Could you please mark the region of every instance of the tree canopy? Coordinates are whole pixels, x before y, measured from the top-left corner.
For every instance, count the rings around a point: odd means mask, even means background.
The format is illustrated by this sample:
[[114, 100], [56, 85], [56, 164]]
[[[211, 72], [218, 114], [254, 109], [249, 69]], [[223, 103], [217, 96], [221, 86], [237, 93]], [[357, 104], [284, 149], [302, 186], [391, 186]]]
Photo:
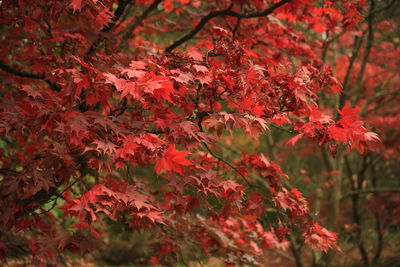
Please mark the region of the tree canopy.
[[[329, 1], [299, 0], [262, 1], [174, 0], [2, 0], [0, 4], [1, 23], [0, 86], [0, 257], [4, 262], [21, 255], [35, 264], [57, 265], [73, 252], [84, 253], [109, 246], [114, 231], [138, 232], [147, 237], [148, 257], [136, 258], [137, 262], [148, 264], [169, 264], [214, 256], [229, 264], [259, 264], [266, 249], [291, 250], [297, 266], [304, 266], [300, 248], [304, 242], [312, 250], [315, 264], [328, 264], [336, 250], [341, 251], [337, 233], [349, 234], [359, 251], [365, 266], [376, 264], [381, 254], [385, 229], [398, 223], [400, 218], [392, 217], [388, 222], [381, 207], [400, 207], [394, 193], [400, 188], [396, 168], [399, 158], [399, 61], [398, 2], [373, 0]], [[375, 252], [364, 241], [363, 225], [369, 225], [373, 220], [377, 226]], [[372, 207], [372, 217], [362, 217], [360, 202]]]

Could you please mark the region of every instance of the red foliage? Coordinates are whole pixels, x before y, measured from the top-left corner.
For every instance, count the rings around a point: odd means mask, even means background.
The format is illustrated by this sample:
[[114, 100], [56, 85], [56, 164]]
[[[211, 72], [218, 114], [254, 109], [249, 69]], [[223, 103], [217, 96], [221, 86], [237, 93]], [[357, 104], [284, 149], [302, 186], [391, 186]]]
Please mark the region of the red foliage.
[[[338, 111], [341, 118], [337, 120], [318, 106], [318, 93], [340, 94], [342, 89], [329, 68], [323, 68], [317, 52], [321, 44], [310, 42], [305, 32], [312, 31], [317, 34], [355, 27], [360, 20], [362, 1], [326, 1], [325, 5], [309, 0], [289, 1], [131, 1], [127, 0], [17, 1], [9, 0], [1, 3], [1, 68], [0, 133], [1, 137], [0, 228], [4, 232], [13, 229], [27, 233], [24, 241], [36, 263], [56, 263], [58, 255], [64, 251], [89, 250], [95, 248], [107, 229], [107, 219], [118, 220], [128, 228], [158, 231], [164, 240], [174, 240], [180, 231], [188, 231], [196, 244], [209, 255], [222, 248], [234, 256], [231, 260], [246, 261], [245, 254], [262, 255], [262, 248], [275, 247], [281, 249], [288, 247], [287, 232], [300, 231], [312, 248], [324, 251], [336, 246], [336, 235], [316, 223], [310, 216], [307, 201], [297, 189], [288, 189], [284, 182], [288, 178], [276, 163], [259, 154], [243, 155], [241, 159], [231, 162], [219, 156], [218, 147], [223, 136], [238, 129], [255, 139], [268, 132], [270, 124], [291, 128], [298, 134], [287, 142], [294, 144], [305, 137], [320, 145], [328, 144], [333, 156], [336, 152], [335, 145], [340, 144], [363, 151], [379, 140], [376, 134], [367, 130], [355, 109], [345, 106]], [[160, 241], [162, 253], [149, 259], [152, 264], [162, 262], [162, 258], [172, 251], [182, 249], [178, 244]], [[151, 169], [147, 174], [163, 182], [156, 186], [140, 175], [133, 177], [129, 173], [130, 167]], [[183, 32], [182, 37], [166, 48], [162, 36], [166, 31]], [[59, 199], [63, 199], [62, 214], [56, 218], [46, 209]], [[275, 208], [278, 213], [274, 221], [261, 223], [261, 218], [266, 215], [266, 207]], [[139, 6], [142, 13], [132, 19], [125, 15], [129, 5]], [[0, 257], [6, 257], [8, 248], [0, 242]], [[182, 53], [174, 52], [181, 45], [185, 47]], [[185, 35], [186, 26], [193, 31]], [[150, 13], [157, 8], [163, 12]]]

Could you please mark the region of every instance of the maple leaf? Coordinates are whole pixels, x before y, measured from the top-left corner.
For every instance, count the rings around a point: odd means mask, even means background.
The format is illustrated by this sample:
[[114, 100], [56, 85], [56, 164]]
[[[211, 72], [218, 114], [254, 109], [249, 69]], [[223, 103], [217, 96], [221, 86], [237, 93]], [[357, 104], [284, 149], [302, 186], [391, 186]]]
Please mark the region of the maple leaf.
[[212, 31], [215, 35], [220, 36], [226, 36], [230, 33], [227, 30], [221, 27], [215, 26], [213, 26], [212, 29]]
[[209, 119], [204, 120], [204, 123], [206, 128], [210, 133], [214, 133], [214, 132], [219, 136], [221, 135], [225, 125], [224, 123], [217, 115], [213, 114], [208, 118]]
[[191, 153], [188, 151], [177, 151], [174, 144], [165, 151], [163, 157], [157, 160], [155, 167], [155, 171], [159, 174], [164, 170], [168, 172], [173, 171], [183, 175], [184, 170], [183, 167], [193, 165], [193, 163], [184, 157]]
[[145, 76], [146, 74], [146, 72], [142, 70], [129, 69], [122, 71], [127, 74], [129, 78], [135, 78], [139, 79]]
[[[130, 132], [120, 124], [123, 124], [117, 118], [113, 117], [109, 117], [101, 116], [96, 112], [90, 115], [91, 118], [94, 118], [93, 124], [97, 124], [104, 128], [106, 130], [110, 130], [117, 134], [121, 136], [124, 136]], [[89, 114], [89, 112], [86, 113]]]
[[232, 180], [226, 180], [228, 181], [224, 181], [220, 182], [219, 186], [223, 188], [225, 194], [232, 192], [234, 192], [241, 188], [243, 188], [243, 186]]
[[80, 197], [82, 198], [74, 199], [69, 199], [63, 206], [59, 207], [64, 210], [64, 215], [71, 214], [76, 214], [81, 221], [87, 220], [86, 219], [88, 214], [90, 219], [93, 222], [97, 220], [97, 216], [92, 208], [89, 204], [89, 200], [85, 197]]
[[193, 74], [189, 73], [184, 73], [179, 71], [178, 73], [177, 71], [178, 76], [171, 76], [170, 78], [180, 83], [185, 84], [190, 83], [188, 82], [193, 81], [194, 77]]
[[131, 61], [129, 66], [133, 69], [145, 70], [147, 65], [144, 61]]
[[200, 65], [193, 65], [193, 69], [194, 68], [196, 72], [199, 72], [204, 74], [208, 72], [208, 71], [207, 67]]
[[127, 156], [128, 155], [134, 155], [136, 151], [139, 147], [140, 146], [136, 143], [132, 141], [129, 141], [124, 144], [123, 148], [120, 148], [118, 151], [118, 157], [124, 158], [124, 160]]
[[131, 202], [138, 210], [145, 209], [149, 210], [153, 210], [155, 209], [154, 206], [146, 202], [148, 201], [142, 197], [141, 199], [139, 198], [136, 199], [131, 201]]
[[122, 72], [127, 74], [129, 78], [135, 78], [139, 79], [143, 77], [147, 74], [146, 69], [147, 64], [145, 62], [141, 61], [131, 61], [130, 66], [128, 69], [123, 69]]
[[287, 144], [295, 145], [304, 135], [304, 133], [300, 133], [302, 134], [299, 134], [291, 138], [287, 141]]
[[286, 123], [290, 123], [290, 119], [288, 117], [287, 113], [283, 112], [285, 113], [279, 113], [274, 115], [271, 121], [275, 123], [279, 126], [281, 126]]
[[245, 130], [247, 132], [253, 137], [256, 138], [258, 137], [260, 133], [264, 132], [269, 129], [268, 128], [266, 121], [264, 119], [253, 116], [247, 114], [243, 117], [246, 119]]
[[172, 101], [170, 97], [170, 94], [174, 92], [174, 88], [172, 83], [169, 80], [169, 78], [159, 75], [152, 75], [151, 79], [147, 81], [141, 83], [141, 87], [142, 87], [144, 92], [152, 95], [158, 100], [156, 101], [160, 101], [164, 99], [172, 103]]
[[377, 134], [369, 131], [363, 126], [364, 123], [360, 120], [361, 118], [358, 114], [359, 108], [351, 108], [346, 105], [341, 110], [337, 110], [342, 117], [339, 121], [329, 127], [328, 131], [331, 138], [337, 141], [348, 142], [358, 142], [362, 141], [367, 142], [379, 142], [380, 140]]
[[71, 0], [70, 5], [74, 11], [74, 12], [78, 10], [79, 11], [81, 10], [84, 4], [82, 3], [86, 0]]
[[95, 19], [95, 23], [96, 23], [98, 27], [100, 27], [104, 28], [111, 20], [111, 19], [114, 15], [108, 7], [105, 7], [99, 11]]
[[0, 194], [4, 196], [9, 194], [13, 192], [17, 192], [21, 190], [20, 187], [20, 186], [23, 181], [23, 176], [19, 174], [17, 175], [10, 175], [6, 180], [5, 178], [2, 182], [2, 188], [0, 188]]
[[140, 138], [133, 138], [133, 139], [136, 143], [141, 145], [145, 147], [150, 150], [155, 151], [153, 150], [159, 149], [164, 145], [168, 143], [164, 141], [157, 136], [157, 135], [149, 133], [145, 133], [141, 135]]
[[290, 246], [290, 242], [283, 238], [283, 239], [278, 238], [274, 230], [270, 231], [264, 232], [262, 236], [264, 240], [263, 244], [263, 248], [265, 249], [270, 247], [274, 247], [280, 249], [285, 250]]
[[86, 74], [83, 78], [77, 77], [78, 78], [74, 78], [74, 82], [76, 85], [76, 95], [79, 96], [80, 96], [81, 93], [83, 88], [88, 87], [90, 84], [89, 78]]
[[282, 192], [278, 192], [275, 197], [274, 199], [279, 206], [280, 207], [285, 210], [291, 210], [293, 209], [293, 205], [291, 200], [287, 195]]
[[98, 152], [99, 153], [111, 155], [116, 151], [116, 145], [110, 142], [105, 142], [101, 140], [96, 140], [92, 142], [97, 146], [93, 148], [91, 147], [86, 147], [84, 151], [94, 150]]
[[336, 245], [337, 237], [338, 236], [334, 233], [329, 231], [318, 224], [314, 223], [310, 230], [305, 233], [304, 234], [307, 243], [309, 243], [313, 249], [317, 249], [326, 252], [330, 247], [334, 247], [339, 250], [341, 249]]
[[[302, 169], [293, 158], [302, 157], [309, 171], [298, 174], [306, 181], [308, 175], [324, 175], [319, 165], [323, 161], [312, 144], [326, 144], [334, 157], [342, 142], [350, 149], [355, 148], [361, 153], [370, 148], [374, 166], [368, 166], [362, 186], [370, 187], [374, 169], [388, 179], [397, 164], [386, 164], [398, 159], [398, 108], [396, 68], [399, 52], [395, 44], [398, 22], [385, 14], [385, 1], [352, 0], [348, 1], [290, 1], [286, 0], [262, 1], [139, 0], [135, 2], [136, 12], [131, 12], [132, 0], [58, 0], [34, 1], [14, 0], [2, 5], [1, 45], [8, 49], [0, 61], [0, 232], [10, 234], [15, 229], [21, 232], [34, 264], [54, 266], [67, 253], [95, 249], [119, 227], [152, 231], [148, 253], [159, 253], [148, 263], [164, 265], [178, 252], [188, 248], [184, 238], [189, 236], [210, 257], [217, 255], [222, 261], [237, 265], [258, 265], [256, 258], [262, 259], [260, 246], [286, 249], [291, 245], [286, 239], [290, 227], [297, 229], [311, 248], [325, 251], [336, 246], [337, 236], [320, 226], [311, 218], [307, 201], [297, 189], [286, 189], [285, 181], [288, 177], [275, 162], [258, 153], [265, 143], [257, 139], [250, 144], [247, 139], [267, 132], [269, 122], [292, 129], [298, 134], [285, 143], [287, 135], [272, 132], [278, 158], [284, 157], [287, 169]], [[396, 217], [384, 212], [398, 206], [389, 191], [383, 198], [379, 193], [369, 201], [388, 223]], [[334, 122], [330, 114], [342, 89], [339, 81], [345, 81], [344, 92], [339, 99], [361, 106], [365, 123], [359, 114], [361, 108], [350, 108], [349, 104], [338, 110], [339, 120]], [[13, 256], [13, 242], [0, 243], [0, 261]], [[348, 158], [350, 166], [361, 167], [371, 161], [354, 153]], [[286, 144], [294, 144], [304, 137], [310, 141], [288, 156]], [[151, 182], [146, 168], [152, 163], [156, 175], [162, 175], [161, 181]], [[372, 42], [362, 42], [363, 29], [375, 29]], [[362, 64], [363, 53], [353, 53], [353, 46], [369, 53], [368, 64]], [[62, 215], [53, 216], [62, 196], [65, 200]], [[362, 20], [368, 8], [375, 11], [372, 19]], [[365, 126], [369, 125], [382, 135], [383, 143], [378, 143], [379, 137]], [[368, 233], [368, 224], [361, 224], [358, 229]], [[346, 220], [346, 212], [337, 209], [338, 216]], [[277, 207], [266, 212], [266, 204], [272, 203]], [[338, 38], [333, 50], [329, 45], [332, 38]], [[207, 143], [215, 152], [200, 149]], [[346, 182], [341, 189], [352, 191]], [[381, 179], [378, 184], [385, 185], [387, 179]], [[151, 227], [162, 222], [164, 227]], [[340, 163], [344, 153], [338, 153]], [[179, 35], [165, 33], [180, 31]], [[112, 250], [114, 243], [106, 242]], [[334, 201], [324, 197], [320, 201]]]
[[379, 134], [377, 134], [373, 132], [368, 132], [364, 133], [364, 138], [368, 141], [380, 142], [381, 141], [378, 135]]
[[321, 34], [326, 32], [327, 28], [326, 25], [325, 25], [321, 23], [315, 23], [314, 26], [314, 31]]
[[340, 110], [338, 110], [338, 112], [342, 117], [341, 121], [342, 120], [351, 123], [352, 121], [356, 121], [360, 119], [360, 118], [359, 114], [358, 116], [359, 108], [355, 107], [356, 108], [350, 108], [348, 104], [347, 104]]
[[173, 10], [174, 4], [173, 6], [173, 1], [171, 0], [167, 0], [163, 1], [163, 6], [166, 12], [171, 12]]
[[106, 79], [106, 83], [113, 84], [119, 93], [120, 91], [121, 93], [121, 99], [127, 95], [129, 94], [136, 98], [138, 98], [139, 97], [139, 93], [135, 82], [131, 82], [127, 81], [124, 79], [116, 77], [113, 73], [107, 73], [103, 75]]
[[27, 93], [28, 95], [29, 96], [33, 98], [37, 98], [42, 96], [39, 90], [35, 88], [36, 89], [31, 88], [29, 85], [25, 85], [20, 89], [23, 91]]
[[331, 138], [337, 141], [347, 142], [348, 140], [348, 131], [342, 127], [340, 127], [334, 124], [335, 125], [331, 125], [328, 130]]
[[161, 214], [160, 212], [153, 210], [146, 212], [133, 212], [132, 215], [137, 216], [141, 218], [145, 217], [152, 221], [154, 223], [158, 223], [165, 224], [164, 219]]
[[50, 188], [51, 187], [55, 187], [55, 184], [52, 182], [51, 177], [44, 177], [42, 173], [37, 170], [33, 170], [33, 177], [34, 187], [36, 192], [43, 188], [44, 190], [48, 192]]
[[309, 118], [310, 122], [316, 123], [315, 122], [323, 124], [327, 124], [333, 122], [331, 116], [324, 114], [319, 110], [318, 111], [317, 107], [312, 107], [311, 111], [310, 112]]

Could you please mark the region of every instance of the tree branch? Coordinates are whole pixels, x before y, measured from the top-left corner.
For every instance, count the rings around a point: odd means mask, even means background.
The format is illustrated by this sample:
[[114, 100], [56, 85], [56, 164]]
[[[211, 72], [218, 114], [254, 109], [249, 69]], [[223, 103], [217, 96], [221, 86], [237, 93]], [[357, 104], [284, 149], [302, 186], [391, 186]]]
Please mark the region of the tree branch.
[[299, 250], [299, 247], [297, 246], [296, 241], [292, 234], [289, 234], [288, 237], [290, 244], [290, 248], [294, 257], [297, 267], [303, 267], [305, 266]]
[[291, 1], [292, 0], [283, 0], [276, 3], [271, 6], [263, 11], [259, 12], [244, 13], [238, 13], [231, 10], [231, 8], [226, 9], [217, 11], [213, 11], [201, 19], [199, 23], [191, 31], [174, 42], [169, 46], [165, 50], [166, 53], [169, 53], [182, 44], [191, 39], [199, 32], [200, 32], [205, 25], [212, 19], [216, 17], [223, 16], [228, 16], [240, 18], [251, 18], [267, 16], [281, 6]]
[[125, 0], [119, 0], [118, 2], [118, 6], [115, 12], [111, 22], [101, 30], [101, 32], [106, 33], [111, 31], [111, 29], [112, 29], [123, 14], [127, 5], [133, 0], [129, 0], [123, 1]]
[[123, 14], [127, 5], [132, 1], [130, 0], [118, 0], [118, 6], [114, 13], [112, 20], [109, 24], [105, 26], [101, 29], [100, 34], [97, 39], [90, 47], [87, 52], [85, 56], [85, 58], [89, 58], [96, 50], [100, 44], [104, 39], [101, 34], [110, 32], [120, 18]]
[[53, 83], [47, 79], [45, 77], [43, 74], [31, 73], [21, 71], [13, 68], [5, 64], [1, 61], [0, 62], [0, 69], [3, 70], [3, 71], [14, 75], [17, 76], [25, 78], [37, 79], [45, 81], [50, 87], [53, 91], [55, 91], [59, 92], [61, 89], [59, 85], [55, 83]]
[[351, 196], [356, 195], [363, 194], [376, 193], [380, 193], [387, 192], [385, 193], [396, 192], [400, 192], [400, 188], [367, 188], [369, 189], [365, 189], [355, 190], [347, 193], [342, 196], [341, 199], [344, 199]]
[[241, 176], [241, 177], [250, 187], [254, 187], [254, 185], [250, 183], [246, 177], [240, 172], [238, 168], [231, 163], [220, 156], [214, 153], [209, 147], [206, 143], [202, 142], [203, 145], [210, 154], [215, 158], [226, 164], [228, 166]]
[[394, 4], [395, 4], [397, 0], [392, 0], [389, 4], [379, 9], [374, 10], [369, 13], [366, 17], [367, 21], [371, 17], [383, 11], [390, 9], [393, 5]]
[[[372, 264], [373, 266], [377, 266], [377, 264], [381, 255], [383, 248], [384, 243], [383, 240], [383, 231], [381, 230], [384, 230], [381, 223], [380, 213], [378, 209], [374, 211], [375, 223], [375, 231], [377, 236], [376, 241], [376, 249], [374, 255], [372, 259]], [[374, 164], [370, 164], [371, 174], [371, 181], [373, 188], [377, 189], [377, 178]]]
[[365, 70], [367, 65], [371, 49], [373, 45], [374, 37], [373, 17], [372, 15], [375, 8], [375, 1], [371, 0], [370, 9], [370, 14], [368, 17], [368, 34], [366, 46], [363, 58], [361, 63], [361, 67], [358, 73], [356, 80], [355, 89], [353, 94], [354, 102], [355, 103], [356, 103], [359, 97], [359, 95]]
[[24, 77], [25, 78], [40, 79], [44, 79], [44, 75], [39, 75], [41, 74], [23, 72], [13, 68], [5, 64], [1, 61], [0, 62], [0, 69], [4, 71], [12, 74], [16, 76]]
[[134, 22], [128, 29], [124, 36], [123, 36], [121, 44], [126, 42], [131, 36], [132, 32], [141, 24], [144, 19], [146, 19], [149, 14], [156, 8], [157, 8], [158, 4], [161, 3], [162, 0], [155, 0], [151, 5], [146, 8], [143, 12]]
[[339, 103], [339, 107], [337, 108], [341, 109], [344, 105], [346, 101], [347, 97], [347, 89], [349, 86], [351, 73], [352, 73], [354, 63], [358, 56], [358, 52], [361, 47], [365, 32], [361, 37], [355, 36], [354, 41], [353, 50], [352, 48], [351, 56], [349, 60], [349, 65], [347, 69], [343, 84], [343, 89], [342, 94], [340, 97]]

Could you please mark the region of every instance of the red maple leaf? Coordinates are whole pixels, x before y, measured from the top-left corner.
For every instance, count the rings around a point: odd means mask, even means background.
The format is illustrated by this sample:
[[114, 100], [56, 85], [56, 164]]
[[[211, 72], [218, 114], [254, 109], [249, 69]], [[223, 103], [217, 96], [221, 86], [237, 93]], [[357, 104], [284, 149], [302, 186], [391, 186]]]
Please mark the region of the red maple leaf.
[[159, 174], [160, 174], [162, 170], [169, 171], [174, 171], [180, 174], [183, 174], [184, 170], [184, 166], [188, 166], [192, 165], [192, 162], [185, 158], [190, 152], [188, 151], [177, 151], [174, 144], [165, 151], [164, 156], [157, 160], [155, 167], [155, 171]]
[[83, 6], [83, 1], [85, 0], [71, 0], [70, 5], [74, 11], [74, 13], [77, 9], [79, 11], [81, 10]]

